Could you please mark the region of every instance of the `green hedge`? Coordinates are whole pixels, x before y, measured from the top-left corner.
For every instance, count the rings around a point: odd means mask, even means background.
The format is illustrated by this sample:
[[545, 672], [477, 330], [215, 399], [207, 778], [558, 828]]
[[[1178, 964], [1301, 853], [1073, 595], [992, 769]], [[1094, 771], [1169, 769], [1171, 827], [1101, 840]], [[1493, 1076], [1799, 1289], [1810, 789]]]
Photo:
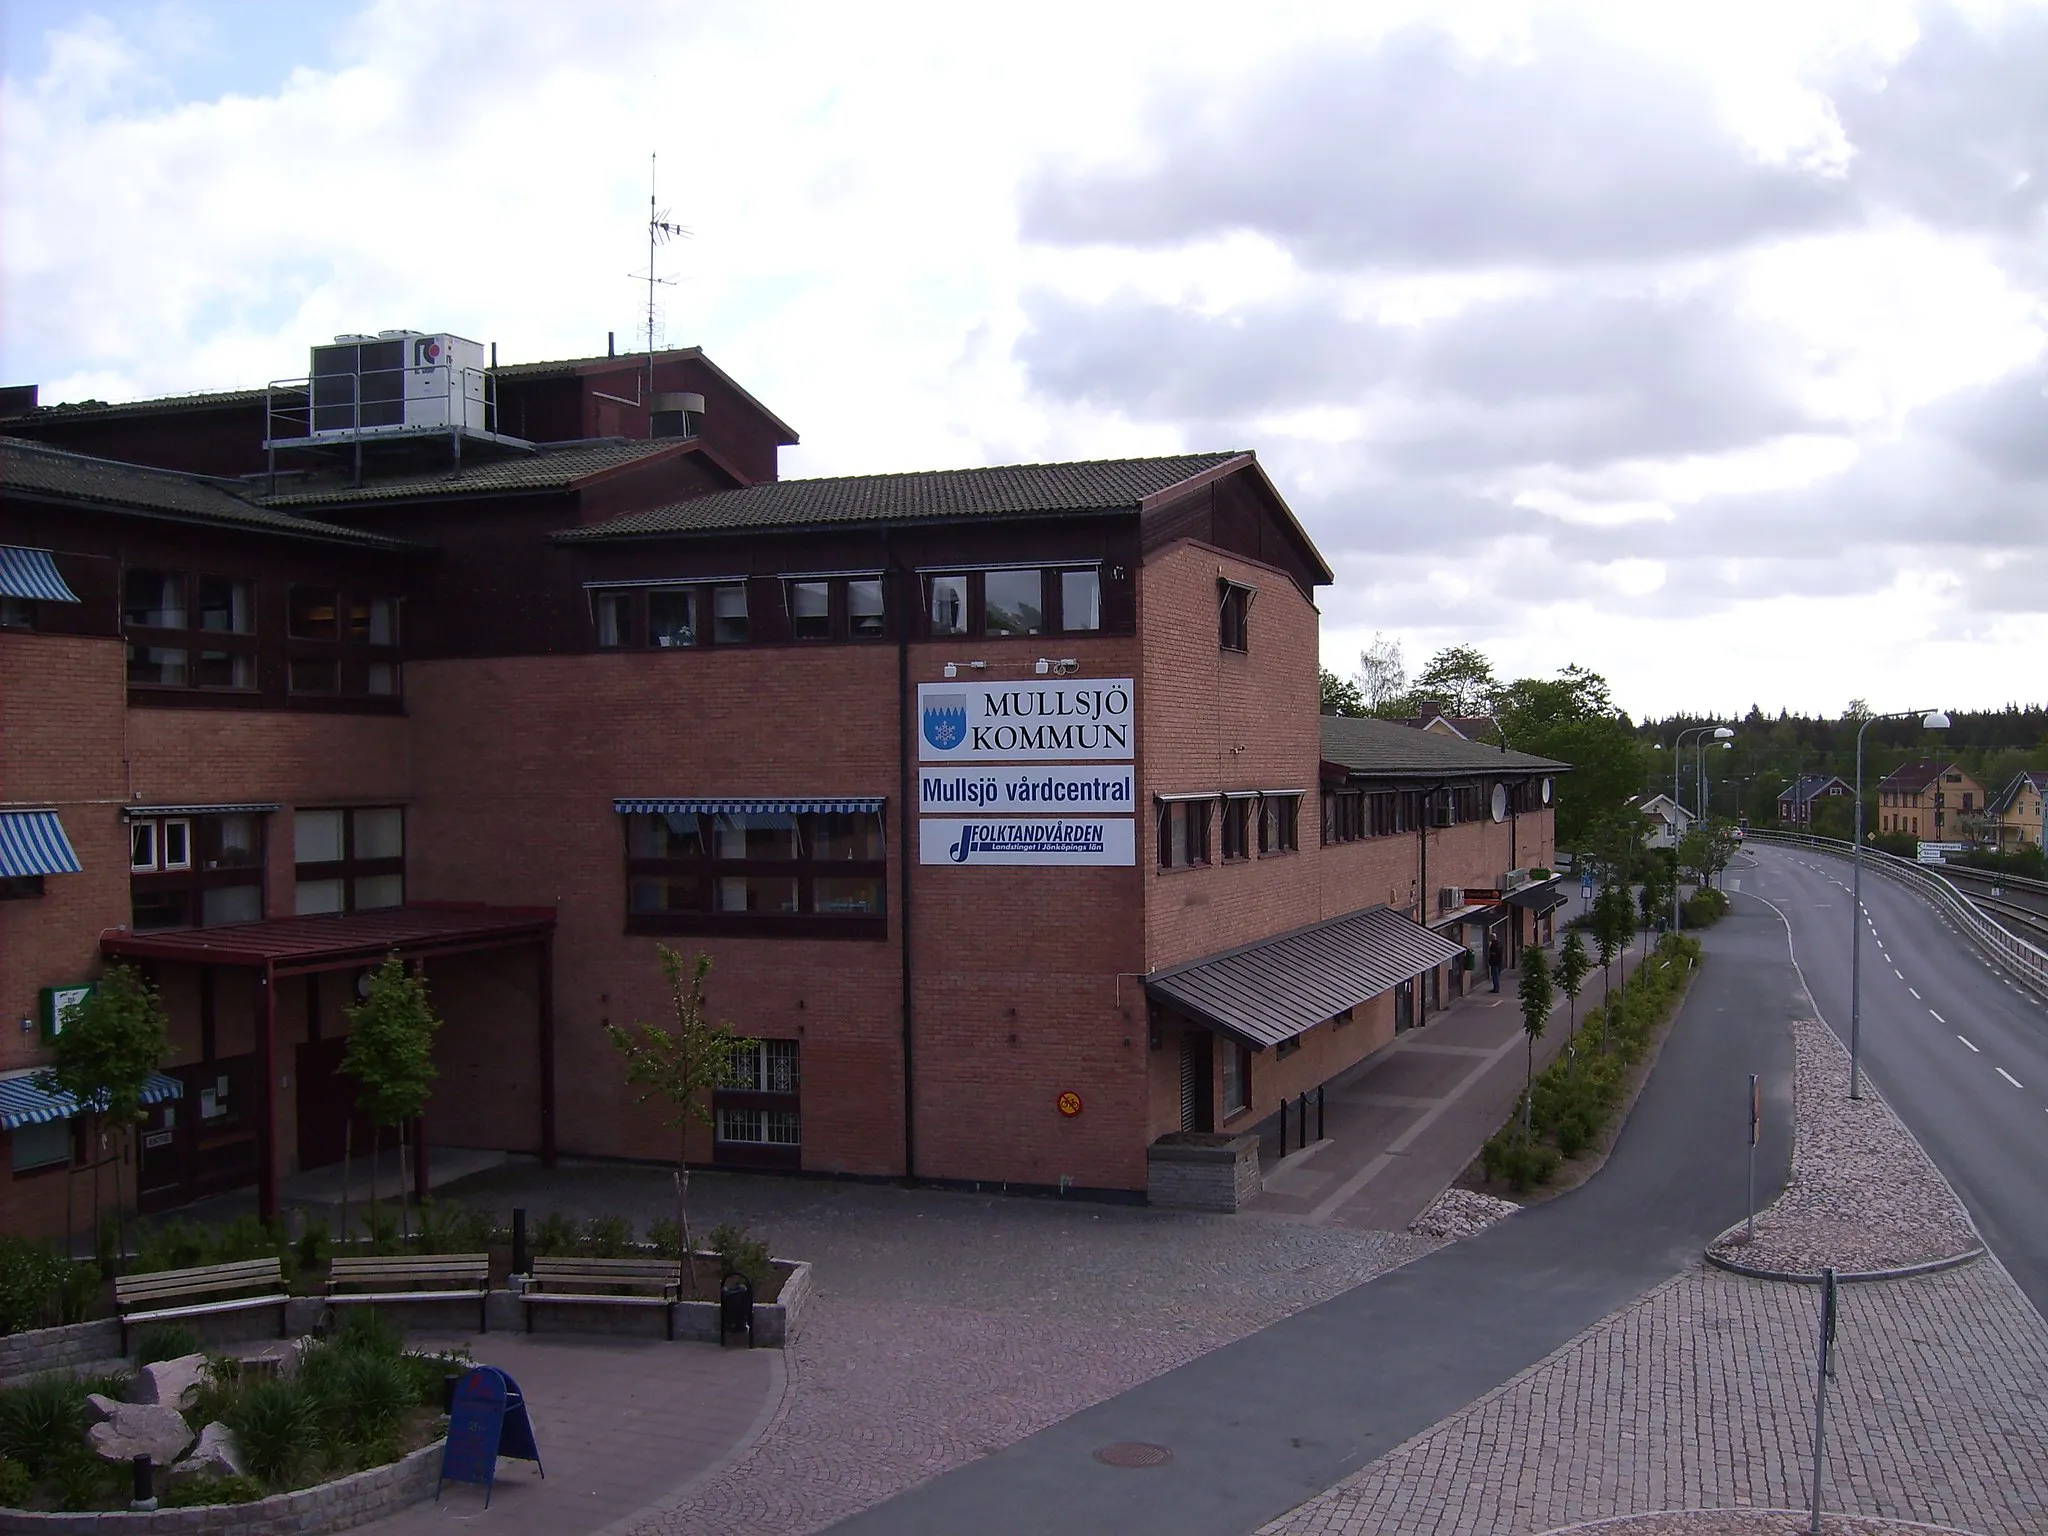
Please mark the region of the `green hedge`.
[[[1688, 934], [1667, 934], [1659, 940], [1648, 962], [1615, 993], [1610, 1014], [1600, 1006], [1588, 1009], [1569, 1045], [1556, 1059], [1535, 1078], [1531, 1111], [1533, 1142], [1523, 1143], [1521, 1128], [1524, 1096], [1519, 1097], [1509, 1124], [1487, 1142], [1480, 1156], [1488, 1177], [1504, 1180], [1518, 1191], [1548, 1180], [1565, 1159], [1573, 1158], [1595, 1141], [1618, 1108], [1626, 1071], [1642, 1058], [1656, 1029], [1670, 1016], [1701, 953], [1699, 941]], [[1604, 1027], [1607, 1049], [1601, 1050]]]
[[1728, 914], [1730, 903], [1726, 893], [1717, 888], [1706, 887], [1700, 889], [1682, 903], [1682, 921], [1685, 928], [1703, 928], [1711, 926]]

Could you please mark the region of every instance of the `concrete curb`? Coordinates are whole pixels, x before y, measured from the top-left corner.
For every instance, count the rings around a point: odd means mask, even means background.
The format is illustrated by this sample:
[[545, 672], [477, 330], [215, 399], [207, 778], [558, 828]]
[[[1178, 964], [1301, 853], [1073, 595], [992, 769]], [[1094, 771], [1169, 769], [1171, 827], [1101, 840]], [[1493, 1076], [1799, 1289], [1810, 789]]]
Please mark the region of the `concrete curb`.
[[[1988, 1250], [1980, 1245], [1964, 1253], [1909, 1265], [1870, 1271], [1837, 1271], [1837, 1282], [1855, 1283], [1909, 1278], [1960, 1267], [1984, 1256]], [[1711, 1247], [1703, 1251], [1706, 1262], [1718, 1268], [1747, 1278], [1801, 1284], [1822, 1284], [1824, 1277], [1822, 1273], [1785, 1271], [1745, 1265], [1717, 1254]]]

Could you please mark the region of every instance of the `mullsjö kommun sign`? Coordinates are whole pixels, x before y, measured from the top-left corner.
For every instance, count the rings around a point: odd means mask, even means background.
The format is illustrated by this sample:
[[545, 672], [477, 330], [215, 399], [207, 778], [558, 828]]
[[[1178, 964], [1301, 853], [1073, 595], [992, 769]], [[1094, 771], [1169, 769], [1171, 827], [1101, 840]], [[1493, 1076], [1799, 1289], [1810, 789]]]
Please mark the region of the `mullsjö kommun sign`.
[[1004, 762], [1078, 760], [1133, 761], [1136, 737], [1133, 680], [1129, 679], [1051, 679], [1014, 683], [945, 682], [919, 685], [918, 710], [919, 756], [923, 762]]
[[919, 771], [920, 809], [926, 813], [1020, 816], [1113, 814], [1130, 816], [1134, 807], [1134, 768], [1127, 764], [1100, 765], [992, 765], [984, 767], [930, 766]]

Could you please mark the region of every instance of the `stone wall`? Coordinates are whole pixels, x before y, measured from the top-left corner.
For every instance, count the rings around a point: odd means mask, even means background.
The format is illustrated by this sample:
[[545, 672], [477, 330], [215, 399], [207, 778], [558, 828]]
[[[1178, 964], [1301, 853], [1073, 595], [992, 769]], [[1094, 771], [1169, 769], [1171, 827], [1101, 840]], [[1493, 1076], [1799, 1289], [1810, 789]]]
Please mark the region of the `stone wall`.
[[121, 1356], [120, 1331], [116, 1320], [109, 1318], [79, 1324], [0, 1335], [0, 1383], [12, 1384], [23, 1378], [54, 1369], [76, 1369]]
[[1254, 1133], [1231, 1135], [1186, 1132], [1163, 1136], [1148, 1148], [1148, 1202], [1154, 1206], [1190, 1210], [1231, 1213], [1250, 1201], [1260, 1188], [1258, 1155], [1259, 1137]]

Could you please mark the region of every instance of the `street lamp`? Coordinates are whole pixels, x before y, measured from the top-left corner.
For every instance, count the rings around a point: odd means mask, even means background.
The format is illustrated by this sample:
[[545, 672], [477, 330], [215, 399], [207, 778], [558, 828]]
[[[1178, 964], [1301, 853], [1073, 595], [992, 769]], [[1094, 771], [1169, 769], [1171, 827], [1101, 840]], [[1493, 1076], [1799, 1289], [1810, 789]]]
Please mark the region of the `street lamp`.
[[1861, 1098], [1860, 1085], [1860, 940], [1863, 924], [1863, 911], [1860, 894], [1864, 836], [1863, 823], [1863, 735], [1873, 721], [1909, 718], [1919, 714], [1925, 729], [1948, 729], [1950, 718], [1940, 709], [1899, 711], [1866, 716], [1858, 730], [1856, 758], [1853, 857], [1854, 872], [1851, 911], [1852, 951], [1851, 1071], [1850, 1096], [1852, 1100]]
[[[1683, 741], [1686, 736], [1693, 735], [1724, 741], [1731, 739], [1736, 733], [1726, 726], [1699, 726], [1679, 731], [1674, 742], [1674, 780], [1673, 799], [1675, 812], [1682, 809], [1679, 802]], [[1673, 895], [1673, 932], [1679, 931], [1681, 924], [1681, 913], [1679, 895], [1679, 882], [1674, 868]], [[1674, 856], [1678, 837], [1677, 819], [1673, 819]], [[1703, 820], [1705, 806], [1701, 807]]]

